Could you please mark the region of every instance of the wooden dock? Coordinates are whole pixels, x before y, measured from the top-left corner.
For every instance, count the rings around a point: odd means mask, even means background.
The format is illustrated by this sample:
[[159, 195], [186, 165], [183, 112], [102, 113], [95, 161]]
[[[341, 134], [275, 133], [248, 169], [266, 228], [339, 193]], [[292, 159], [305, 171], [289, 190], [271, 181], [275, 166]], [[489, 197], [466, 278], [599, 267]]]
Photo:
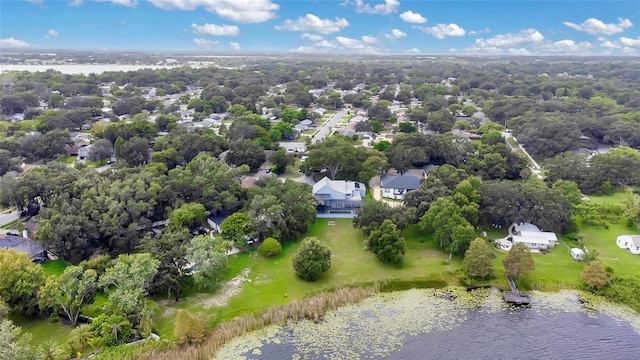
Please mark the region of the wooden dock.
[[503, 291], [503, 298], [507, 303], [519, 305], [528, 305], [531, 303], [531, 299], [529, 295], [519, 292], [513, 280], [510, 276], [506, 276], [507, 281], [511, 290], [512, 291]]

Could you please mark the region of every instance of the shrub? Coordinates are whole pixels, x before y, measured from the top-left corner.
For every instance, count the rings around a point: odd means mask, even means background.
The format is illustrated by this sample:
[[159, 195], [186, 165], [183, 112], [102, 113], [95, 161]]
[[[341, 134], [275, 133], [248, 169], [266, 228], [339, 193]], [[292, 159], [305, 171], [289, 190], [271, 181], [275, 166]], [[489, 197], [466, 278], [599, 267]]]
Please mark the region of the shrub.
[[201, 342], [204, 338], [204, 329], [202, 323], [195, 317], [187, 311], [183, 309], [179, 309], [174, 327], [174, 336], [176, 337], [179, 344], [192, 344]]
[[309, 281], [315, 281], [320, 277], [322, 273], [327, 271], [331, 266], [331, 251], [316, 238], [314, 237], [304, 239], [300, 250], [293, 259], [293, 267], [297, 275], [304, 280]]
[[258, 248], [258, 252], [261, 256], [268, 257], [272, 257], [278, 255], [282, 251], [282, 247], [280, 243], [275, 239], [271, 237], [267, 237]]

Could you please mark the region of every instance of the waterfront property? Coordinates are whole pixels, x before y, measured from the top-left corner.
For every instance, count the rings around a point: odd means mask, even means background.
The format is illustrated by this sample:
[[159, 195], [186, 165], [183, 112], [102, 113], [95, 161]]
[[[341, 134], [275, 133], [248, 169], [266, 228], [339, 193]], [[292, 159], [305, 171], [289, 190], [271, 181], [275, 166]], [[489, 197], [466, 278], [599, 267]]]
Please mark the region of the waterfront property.
[[318, 202], [319, 212], [332, 212], [332, 211], [353, 213], [353, 210], [361, 208], [366, 191], [366, 187], [363, 183], [344, 180], [332, 180], [325, 176], [322, 180], [313, 185], [313, 195]]
[[617, 237], [616, 242], [617, 246], [623, 249], [627, 250], [633, 254], [640, 254], [640, 235], [621, 235]]
[[513, 224], [511, 233], [515, 234], [511, 237], [514, 244], [519, 242], [525, 244], [529, 249], [536, 250], [544, 250], [555, 247], [558, 241], [556, 234], [552, 232], [547, 232], [541, 231], [536, 225], [526, 223]]
[[398, 200], [403, 200], [406, 193], [407, 193], [420, 187], [420, 180], [416, 177], [410, 174], [396, 175], [384, 174], [386, 175], [381, 176], [382, 197]]

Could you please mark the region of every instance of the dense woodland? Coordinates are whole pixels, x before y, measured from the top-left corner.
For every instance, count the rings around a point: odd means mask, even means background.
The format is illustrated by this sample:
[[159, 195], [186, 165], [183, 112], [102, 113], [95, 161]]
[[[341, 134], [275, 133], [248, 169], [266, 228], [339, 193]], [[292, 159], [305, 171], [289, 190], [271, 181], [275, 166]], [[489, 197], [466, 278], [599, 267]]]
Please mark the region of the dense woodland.
[[[409, 193], [401, 206], [392, 208], [380, 202], [367, 201], [353, 225], [364, 229], [368, 249], [383, 261], [399, 265], [405, 252], [401, 231], [412, 225], [431, 236], [448, 255], [464, 256], [481, 225], [502, 226], [521, 221], [534, 223], [545, 229], [571, 234], [577, 231], [576, 215], [597, 223], [607, 211], [581, 203], [582, 194], [608, 193], [620, 186], [640, 186], [640, 64], [635, 60], [612, 61], [551, 59], [547, 61], [509, 60], [466, 60], [366, 59], [352, 60], [292, 59], [286, 62], [265, 59], [233, 69], [214, 68], [183, 68], [69, 76], [53, 71], [34, 73], [20, 72], [4, 74], [0, 86], [0, 175], [0, 206], [15, 207], [38, 225], [35, 237], [59, 257], [75, 265], [66, 277], [86, 280], [89, 294], [103, 288], [113, 305], [101, 321], [151, 329], [148, 295], [165, 294], [178, 300], [186, 287], [215, 285], [226, 265], [222, 257], [231, 243], [248, 248], [245, 239], [295, 241], [304, 236], [316, 217], [316, 203], [308, 184], [265, 177], [250, 188], [241, 187], [241, 179], [270, 159], [275, 173], [283, 173], [297, 158], [278, 145], [294, 135], [293, 127], [303, 120], [316, 118], [313, 108], [337, 109], [347, 105], [367, 112], [369, 119], [358, 124], [357, 130], [379, 136], [370, 148], [362, 147], [355, 136], [334, 135], [309, 146], [301, 173], [368, 182], [376, 175], [393, 169], [400, 173], [435, 164], [416, 191]], [[16, 290], [0, 285], [0, 296], [14, 312], [30, 315], [60, 311], [55, 288], [34, 270], [32, 288]], [[114, 155], [118, 161], [106, 171], [97, 172], [93, 166], [64, 164], [66, 146], [74, 144], [71, 135], [85, 126], [94, 138], [89, 160], [102, 164]], [[180, 118], [185, 106], [193, 111], [194, 124], [215, 114], [225, 114], [233, 121], [216, 132], [211, 129], [187, 129]], [[524, 181], [533, 177], [528, 158], [514, 151], [502, 135], [506, 127], [543, 167], [545, 181]], [[217, 238], [193, 236], [206, 224], [206, 214], [228, 216]], [[417, 103], [400, 123], [390, 109], [394, 101], [403, 106]], [[158, 96], [180, 94], [172, 104], [143, 96], [152, 87]], [[168, 226], [158, 235], [151, 233], [151, 224], [168, 219]], [[481, 140], [473, 141], [450, 132], [454, 129], [470, 131]], [[630, 204], [626, 210], [630, 221], [639, 221], [640, 212]], [[185, 268], [192, 263], [203, 269], [195, 279]], [[21, 164], [35, 162], [42, 165], [20, 174]], [[29, 293], [43, 294], [38, 301], [23, 302]], [[488, 122], [471, 116], [480, 109], [487, 115]], [[132, 269], [146, 269], [129, 283]], [[599, 146], [611, 147], [607, 153], [592, 153]], [[316, 97], [313, 89], [326, 90]], [[109, 260], [120, 257], [116, 266]], [[382, 134], [394, 134], [392, 141]]]

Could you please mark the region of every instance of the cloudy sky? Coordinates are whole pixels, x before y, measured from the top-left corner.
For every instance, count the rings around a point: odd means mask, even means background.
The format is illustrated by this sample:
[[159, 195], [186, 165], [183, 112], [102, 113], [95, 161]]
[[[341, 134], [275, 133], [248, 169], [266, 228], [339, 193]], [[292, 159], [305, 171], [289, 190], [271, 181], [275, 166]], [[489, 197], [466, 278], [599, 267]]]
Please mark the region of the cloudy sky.
[[493, 1], [365, 0], [23, 0], [0, 0], [0, 50], [11, 48], [134, 50], [160, 50], [230, 52], [288, 52], [311, 53], [434, 54], [587, 55], [640, 55], [640, 1], [560, 1]]

